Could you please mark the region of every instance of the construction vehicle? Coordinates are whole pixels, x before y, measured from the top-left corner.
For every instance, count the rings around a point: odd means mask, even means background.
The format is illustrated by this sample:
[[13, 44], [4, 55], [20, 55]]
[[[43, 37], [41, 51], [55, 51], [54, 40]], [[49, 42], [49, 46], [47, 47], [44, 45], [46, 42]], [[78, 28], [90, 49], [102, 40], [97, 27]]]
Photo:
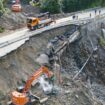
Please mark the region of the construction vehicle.
[[[13, 3], [12, 6], [11, 10], [14, 12], [21, 12], [22, 11], [22, 7], [20, 3], [20, 0], [13, 0], [12, 3]], [[36, 6], [40, 5], [40, 4], [39, 0], [33, 0], [29, 2], [31, 6]]]
[[16, 1], [13, 5], [12, 3], [12, 8], [11, 8], [13, 12], [21, 12], [22, 11], [22, 7], [20, 3], [20, 0], [16, 0]]
[[12, 92], [11, 96], [12, 100], [11, 98], [11, 103], [8, 105], [30, 105], [34, 102], [39, 101], [40, 103], [40, 98], [36, 96], [29, 92], [29, 90], [31, 87], [32, 82], [37, 79], [42, 75], [45, 74], [49, 80], [50, 79], [53, 77], [53, 73], [51, 71], [50, 72], [46, 66], [41, 66], [27, 81], [24, 87], [16, 90]]
[[55, 21], [51, 18], [50, 17], [50, 13], [48, 12], [44, 13], [43, 13], [36, 17], [28, 17], [27, 20], [27, 26], [29, 30], [35, 30], [49, 25], [53, 22]]

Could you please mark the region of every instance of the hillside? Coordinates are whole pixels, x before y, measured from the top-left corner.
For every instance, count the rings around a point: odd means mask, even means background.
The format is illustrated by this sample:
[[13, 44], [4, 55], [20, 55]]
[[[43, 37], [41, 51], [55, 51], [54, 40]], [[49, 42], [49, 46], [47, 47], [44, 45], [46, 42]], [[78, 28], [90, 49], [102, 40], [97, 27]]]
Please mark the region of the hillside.
[[[85, 26], [81, 27], [80, 33], [81, 32], [82, 39], [81, 39], [70, 45], [67, 48], [61, 56], [62, 66], [63, 70], [61, 73], [63, 81], [63, 83], [58, 86], [60, 88], [59, 92], [61, 92], [56, 97], [57, 100], [55, 100], [55, 96], [52, 96], [46, 103], [46, 104], [51, 105], [59, 105], [65, 105], [63, 104], [70, 105], [74, 105], [72, 104], [79, 105], [77, 104], [82, 105], [86, 104], [87, 105], [102, 105], [100, 102], [96, 101], [98, 98], [96, 93], [101, 90], [94, 90], [95, 85], [91, 85], [94, 84], [104, 84], [104, 78], [105, 78], [103, 73], [104, 67], [104, 57], [103, 55], [104, 51], [103, 49], [97, 41], [97, 38], [100, 38], [100, 26], [101, 24], [104, 20], [99, 20], [96, 22], [94, 22]], [[1, 101], [2, 105], [5, 105], [3, 98], [6, 94], [10, 93], [11, 90], [18, 85], [27, 80], [27, 77], [35, 71], [39, 66], [36, 62], [36, 58], [38, 54], [43, 52], [44, 51], [49, 40], [55, 39], [53, 38], [58, 35], [62, 35], [65, 32], [70, 31], [75, 27], [73, 26], [66, 26], [68, 27], [64, 27], [45, 32], [34, 37], [33, 37], [22, 46], [18, 49], [10, 54], [0, 59], [0, 76], [1, 80], [0, 82], [1, 88], [0, 86], [1, 94]], [[72, 80], [73, 77], [81, 67], [86, 60], [87, 58], [90, 54], [92, 49], [91, 44], [88, 38], [87, 39], [87, 35], [94, 35], [93, 39], [91, 38], [92, 41], [95, 47], [98, 43], [98, 52], [93, 56], [81, 75], [80, 75], [76, 81]], [[35, 92], [39, 90], [36, 85], [33, 89]], [[43, 92], [41, 93], [36, 93], [40, 96], [44, 95]], [[99, 100], [102, 100], [103, 105], [104, 105], [104, 101], [102, 96]], [[97, 67], [93, 72], [94, 65], [97, 65]], [[98, 27], [91, 28], [94, 25]], [[97, 55], [97, 59], [93, 57]], [[95, 88], [96, 89], [98, 89], [98, 85]], [[90, 88], [93, 88], [92, 92]], [[97, 24], [100, 24], [100, 25], [97, 26]], [[62, 98], [59, 97], [62, 95]], [[88, 33], [86, 36], [86, 32]], [[103, 96], [105, 95], [103, 92]], [[104, 87], [100, 87], [103, 88], [104, 90]], [[94, 95], [93, 92], [93, 90], [94, 91]]]
[[[1, 54], [0, 55], [0, 105], [6, 105], [10, 102], [13, 103], [8, 105], [23, 105], [22, 102], [24, 103], [22, 99], [25, 97], [26, 101], [25, 105], [101, 105], [105, 105], [105, 58], [105, 8], [99, 7], [105, 5], [105, 0], [89, 0], [87, 3], [86, 0], [42, 0], [38, 1], [39, 5], [35, 6], [29, 5], [29, 3], [24, 0], [21, 1], [22, 7], [22, 12], [13, 12], [10, 10], [11, 6], [11, 1], [6, 1], [2, 0], [4, 1], [0, 1], [0, 33], [0, 50]], [[32, 25], [32, 29], [28, 29], [27, 27], [27, 17], [35, 16], [42, 13], [40, 12], [50, 11], [49, 17], [43, 17], [43, 13], [42, 15], [43, 19], [39, 17], [35, 20], [28, 23]], [[96, 7], [97, 8], [87, 9], [92, 7]], [[36, 25], [33, 25], [34, 21]], [[50, 22], [47, 21], [50, 20]]]

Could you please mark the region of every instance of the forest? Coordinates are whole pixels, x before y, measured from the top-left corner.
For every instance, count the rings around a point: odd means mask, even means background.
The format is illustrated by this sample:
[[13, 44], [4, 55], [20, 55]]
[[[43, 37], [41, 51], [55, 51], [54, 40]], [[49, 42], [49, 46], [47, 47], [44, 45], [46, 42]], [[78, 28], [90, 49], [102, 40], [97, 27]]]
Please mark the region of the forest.
[[44, 2], [41, 2], [41, 4], [42, 10], [47, 11], [49, 11], [53, 13], [63, 12], [67, 12], [65, 13], [69, 12], [73, 12], [86, 9], [91, 8], [105, 6], [105, 0], [40, 0]]
[[[98, 7], [103, 6], [101, 7], [105, 6], [105, 0], [39, 0], [40, 4], [39, 8], [40, 7], [42, 11], [48, 11], [52, 13], [56, 13], [63, 12], [67, 13], [68, 12], [72, 12], [86, 9], [91, 8]], [[0, 13], [6, 12], [5, 11], [5, 7], [8, 3], [9, 2], [13, 0], [0, 0]], [[22, 1], [25, 5], [25, 1], [26, 3], [32, 1], [30, 0], [20, 0], [21, 3]]]

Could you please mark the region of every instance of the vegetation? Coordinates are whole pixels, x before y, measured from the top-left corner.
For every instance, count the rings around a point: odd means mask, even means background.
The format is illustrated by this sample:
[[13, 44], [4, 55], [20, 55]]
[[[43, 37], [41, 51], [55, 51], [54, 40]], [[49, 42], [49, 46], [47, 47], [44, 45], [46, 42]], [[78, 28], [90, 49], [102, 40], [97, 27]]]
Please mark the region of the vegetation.
[[52, 13], [56, 13], [60, 12], [60, 9], [59, 0], [40, 0], [41, 6], [40, 6], [43, 12], [44, 11], [48, 11]]
[[44, 11], [49, 11], [53, 13], [57, 13], [61, 11], [62, 8], [62, 11], [67, 12], [72, 12], [85, 9], [89, 8], [93, 8], [99, 6], [105, 6], [105, 0], [88, 0], [88, 3], [87, 0], [40, 0], [41, 4], [41, 9]]
[[[105, 6], [105, 0], [88, 0], [88, 3], [87, 0], [35, 0], [40, 2], [40, 6], [42, 11], [48, 11], [52, 13], [56, 13], [64, 11], [62, 12], [72, 12], [85, 9], [89, 8], [93, 8], [99, 6]], [[5, 11], [5, 4], [10, 0], [0, 0], [0, 13], [4, 13]], [[27, 4], [31, 1], [33, 0], [21, 0], [21, 3], [26, 4]]]
[[4, 4], [4, 0], [0, 0], [0, 13], [6, 12], [5, 11]]
[[0, 33], [4, 32], [6, 30], [4, 28], [0, 26]]
[[103, 47], [105, 47], [105, 38], [101, 37], [99, 41], [99, 44]]

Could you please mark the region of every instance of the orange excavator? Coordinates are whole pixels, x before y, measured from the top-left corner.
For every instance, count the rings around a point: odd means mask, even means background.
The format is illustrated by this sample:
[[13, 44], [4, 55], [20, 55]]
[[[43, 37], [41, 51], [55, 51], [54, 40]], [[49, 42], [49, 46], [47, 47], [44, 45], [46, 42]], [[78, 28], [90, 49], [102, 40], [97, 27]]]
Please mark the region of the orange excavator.
[[12, 5], [12, 8], [11, 8], [13, 12], [21, 12], [22, 11], [22, 7], [20, 3], [20, 0], [16, 0], [15, 4]]
[[12, 92], [11, 99], [12, 97], [11, 102], [9, 105], [32, 105], [33, 100], [35, 101], [33, 102], [38, 101], [40, 102], [40, 98], [36, 96], [29, 92], [29, 90], [31, 87], [32, 82], [40, 77], [41, 75], [46, 74], [46, 75], [50, 80], [53, 76], [53, 73], [51, 71], [50, 72], [46, 66], [41, 66], [27, 81], [25, 86], [23, 88], [19, 89], [17, 89], [17, 90]]
[[[17, 1], [14, 0], [14, 4], [12, 6], [11, 10], [14, 12], [21, 12], [22, 11], [22, 7], [20, 3], [20, 0], [15, 0]], [[36, 6], [40, 4], [39, 1], [40, 0], [34, 0], [30, 1], [30, 3], [32, 6]]]

